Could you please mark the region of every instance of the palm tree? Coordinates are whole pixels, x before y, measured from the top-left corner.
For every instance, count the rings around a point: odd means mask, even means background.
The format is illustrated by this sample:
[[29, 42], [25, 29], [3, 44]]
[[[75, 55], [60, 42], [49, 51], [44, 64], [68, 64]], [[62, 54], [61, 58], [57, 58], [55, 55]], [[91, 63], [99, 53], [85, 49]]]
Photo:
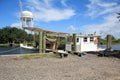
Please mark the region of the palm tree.
[[119, 20], [120, 22], [120, 12], [116, 14], [118, 14], [118, 17], [117, 17]]

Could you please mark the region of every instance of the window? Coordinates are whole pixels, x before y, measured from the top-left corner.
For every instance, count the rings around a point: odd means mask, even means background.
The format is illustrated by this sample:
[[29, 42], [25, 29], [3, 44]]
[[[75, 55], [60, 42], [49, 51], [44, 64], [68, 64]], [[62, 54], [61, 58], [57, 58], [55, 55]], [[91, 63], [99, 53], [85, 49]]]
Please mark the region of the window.
[[94, 41], [94, 37], [90, 37], [90, 42], [93, 42]]
[[79, 38], [77, 38], [77, 42], [79, 42]]
[[87, 42], [87, 37], [84, 37], [83, 42]]

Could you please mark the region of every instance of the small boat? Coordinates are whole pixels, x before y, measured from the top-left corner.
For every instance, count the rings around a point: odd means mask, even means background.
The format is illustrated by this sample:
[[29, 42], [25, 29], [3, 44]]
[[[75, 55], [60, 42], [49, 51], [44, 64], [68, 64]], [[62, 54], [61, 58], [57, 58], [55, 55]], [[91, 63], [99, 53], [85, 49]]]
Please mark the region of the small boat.
[[23, 48], [28, 49], [35, 50], [38, 49], [34, 47], [30, 44], [24, 44], [20, 43], [20, 47]]
[[99, 51], [103, 51], [107, 49], [103, 48], [99, 48], [101, 47], [97, 48], [98, 53]]
[[[95, 51], [93, 52], [99, 51], [103, 51], [106, 49], [104, 48], [100, 48], [98, 45], [98, 37], [100, 37], [100, 35], [92, 34], [84, 34], [86, 35], [82, 34], [77, 34], [75, 38], [71, 39], [69, 38], [71, 37], [68, 37], [66, 45], [66, 50], [69, 51], [73, 51], [82, 53], [84, 52], [88, 52]], [[73, 40], [75, 41], [72, 41]]]

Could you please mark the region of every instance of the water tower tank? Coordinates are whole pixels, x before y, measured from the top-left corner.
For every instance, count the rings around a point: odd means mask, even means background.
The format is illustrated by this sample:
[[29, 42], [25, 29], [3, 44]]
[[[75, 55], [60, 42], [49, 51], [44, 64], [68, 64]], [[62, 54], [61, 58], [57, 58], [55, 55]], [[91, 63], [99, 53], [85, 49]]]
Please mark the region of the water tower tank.
[[21, 15], [21, 19], [24, 21], [27, 21], [28, 22], [32, 20], [33, 19], [33, 15], [32, 12], [28, 11], [22, 11]]

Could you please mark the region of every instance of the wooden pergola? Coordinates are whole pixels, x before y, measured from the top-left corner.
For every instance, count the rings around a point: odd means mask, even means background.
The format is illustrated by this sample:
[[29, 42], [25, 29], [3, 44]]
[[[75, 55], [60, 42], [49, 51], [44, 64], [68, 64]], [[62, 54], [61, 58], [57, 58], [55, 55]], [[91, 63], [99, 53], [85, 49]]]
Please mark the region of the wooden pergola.
[[[66, 34], [67, 34], [69, 33], [57, 32], [46, 30], [45, 30], [38, 28], [28, 27], [24, 27], [24, 29], [29, 30], [34, 32], [38, 32], [39, 34], [39, 53], [45, 53], [46, 47], [46, 34], [50, 34], [60, 36], [64, 36], [65, 38]], [[53, 50], [54, 50], [54, 49], [53, 48]]]
[[40, 28], [27, 27], [25, 27], [23, 28], [34, 32], [45, 32], [47, 34], [52, 34], [62, 36], [64, 36], [69, 33], [57, 32], [46, 30], [44, 30]]

